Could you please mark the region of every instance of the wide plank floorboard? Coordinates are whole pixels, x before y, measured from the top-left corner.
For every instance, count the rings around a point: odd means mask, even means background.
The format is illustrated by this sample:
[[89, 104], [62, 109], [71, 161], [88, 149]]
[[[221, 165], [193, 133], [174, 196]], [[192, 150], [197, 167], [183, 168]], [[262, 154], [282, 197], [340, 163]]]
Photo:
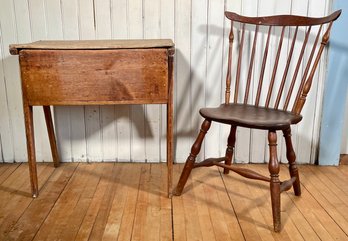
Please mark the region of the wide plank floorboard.
[[[348, 166], [330, 167], [323, 167], [304, 165], [299, 166], [301, 180], [302, 196], [297, 198], [291, 190], [281, 194], [282, 231], [278, 233], [273, 232], [272, 216], [269, 189], [269, 183], [246, 179], [232, 172], [228, 175], [224, 175], [221, 168], [214, 167], [194, 169], [181, 196], [175, 196], [169, 200], [166, 191], [166, 164], [126, 163], [63, 163], [58, 169], [49, 164], [38, 164], [38, 172], [40, 195], [35, 199], [31, 198], [29, 181], [28, 164], [16, 164], [0, 164], [0, 240], [140, 240], [159, 241], [176, 240], [181, 241], [202, 240], [206, 241], [245, 240], [287, 240], [291, 241], [304, 240], [348, 240]], [[269, 176], [267, 164], [239, 165]], [[179, 164], [174, 166], [174, 182], [178, 181], [183, 165]], [[281, 165], [280, 180], [289, 179], [287, 166]]]

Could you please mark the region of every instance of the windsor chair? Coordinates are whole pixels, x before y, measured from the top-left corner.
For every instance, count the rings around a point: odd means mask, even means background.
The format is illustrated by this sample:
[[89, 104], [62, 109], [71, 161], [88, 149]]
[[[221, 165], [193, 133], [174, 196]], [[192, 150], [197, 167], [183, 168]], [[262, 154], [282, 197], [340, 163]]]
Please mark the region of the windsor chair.
[[[225, 16], [231, 21], [231, 27], [229, 38], [228, 63], [226, 80], [225, 103], [215, 108], [200, 108], [200, 113], [204, 120], [197, 138], [192, 146], [191, 151], [187, 159], [176, 188], [173, 195], [181, 195], [188, 178], [193, 168], [215, 165], [224, 168], [224, 174], [228, 174], [230, 170], [248, 178], [270, 182], [270, 189], [274, 231], [278, 233], [281, 229], [280, 208], [280, 193], [293, 187], [295, 195], [300, 197], [301, 189], [299, 175], [295, 160], [296, 158], [291, 139], [291, 125], [299, 123], [302, 119], [301, 112], [312, 84], [319, 61], [325, 46], [328, 42], [332, 23], [340, 16], [341, 10], [322, 18], [314, 18], [290, 15], [285, 15], [261, 17], [250, 17], [242, 16], [232, 12], [225, 12]], [[269, 154], [269, 166], [270, 178], [250, 170], [232, 165], [232, 159], [236, 137], [236, 127], [242, 127], [267, 130], [268, 134]], [[203, 140], [213, 121], [230, 125], [230, 129], [225, 156], [218, 158], [209, 158], [195, 164], [196, 157], [200, 151]], [[277, 155], [277, 131], [282, 131], [285, 139], [286, 149], [286, 155], [289, 165], [290, 179], [282, 182], [279, 179], [279, 163]], [[261, 49], [261, 58], [259, 72], [255, 72], [255, 53], [257, 48]], [[249, 45], [245, 44], [245, 37], [247, 29], [255, 29]], [[250, 93], [251, 88], [252, 76], [258, 81], [254, 93]], [[269, 52], [271, 40], [275, 47], [275, 53], [271, 59]], [[233, 69], [232, 63], [234, 48], [237, 52], [238, 57]], [[283, 66], [279, 65], [280, 55], [285, 52], [286, 56]], [[232, 103], [230, 102], [232, 78], [235, 85]], [[265, 72], [267, 66], [271, 67], [268, 81], [266, 81]], [[289, 32], [288, 45], [284, 41], [284, 34]], [[247, 70], [245, 76], [242, 76], [243, 68]], [[247, 63], [247, 68], [242, 67], [242, 63]], [[240, 93], [245, 85], [244, 95]], [[263, 43], [259, 43], [259, 39], [264, 39]], [[277, 92], [272, 90], [278, 88]], [[302, 34], [302, 39], [298, 36]], [[235, 31], [239, 32], [236, 36]]]

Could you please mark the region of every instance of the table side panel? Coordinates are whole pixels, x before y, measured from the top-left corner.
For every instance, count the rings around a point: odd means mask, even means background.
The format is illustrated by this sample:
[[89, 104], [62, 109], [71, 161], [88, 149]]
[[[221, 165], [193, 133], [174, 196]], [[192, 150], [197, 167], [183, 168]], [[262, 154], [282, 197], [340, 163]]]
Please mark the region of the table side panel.
[[20, 51], [19, 55], [22, 78], [22, 85], [24, 97], [28, 102], [29, 105], [70, 105], [93, 104], [125, 104], [148, 103], [167, 103], [168, 99], [168, 51], [165, 47], [158, 49], [124, 49], [102, 50], [33, 50], [25, 49]]

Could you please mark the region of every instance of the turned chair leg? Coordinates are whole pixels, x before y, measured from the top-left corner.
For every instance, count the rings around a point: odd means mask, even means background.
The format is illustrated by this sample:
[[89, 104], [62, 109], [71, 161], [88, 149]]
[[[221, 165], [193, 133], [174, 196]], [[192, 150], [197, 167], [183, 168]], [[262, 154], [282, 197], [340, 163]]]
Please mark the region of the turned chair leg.
[[[225, 164], [227, 165], [231, 165], [232, 162], [232, 158], [234, 150], [236, 138], [236, 126], [231, 125], [231, 127], [227, 143], [227, 146], [225, 156]], [[228, 174], [229, 173], [229, 169], [225, 168], [224, 169], [224, 174]]]
[[286, 145], [286, 154], [289, 164], [289, 170], [291, 178], [295, 177], [296, 179], [294, 183], [293, 184], [294, 192], [296, 196], [300, 196], [301, 195], [301, 191], [299, 175], [298, 170], [296, 163], [296, 157], [295, 152], [292, 145], [291, 136], [291, 129], [289, 126], [289, 128], [283, 131], [284, 136]]
[[201, 126], [201, 129], [196, 140], [192, 146], [190, 155], [188, 157], [185, 164], [184, 168], [182, 172], [178, 183], [176, 189], [173, 194], [178, 196], [181, 195], [181, 194], [189, 176], [194, 166], [195, 161], [197, 156], [200, 151], [203, 140], [205, 136], [211, 125], [211, 121], [205, 119]]
[[279, 169], [280, 171], [277, 155], [277, 135], [275, 131], [271, 130], [270, 130], [268, 134], [269, 148], [270, 152], [269, 169], [271, 179], [270, 184], [271, 199], [272, 207], [273, 220], [274, 230], [275, 232], [279, 232], [281, 228], [280, 207], [280, 190]]

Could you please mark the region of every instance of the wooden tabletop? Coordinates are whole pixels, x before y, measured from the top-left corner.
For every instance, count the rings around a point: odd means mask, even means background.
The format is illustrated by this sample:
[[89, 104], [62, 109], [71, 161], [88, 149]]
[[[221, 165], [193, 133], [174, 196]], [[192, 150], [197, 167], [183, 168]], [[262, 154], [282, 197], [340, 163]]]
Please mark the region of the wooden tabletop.
[[24, 44], [11, 44], [9, 47], [10, 53], [13, 55], [17, 55], [21, 49], [55, 49], [60, 50], [73, 49], [77, 49], [81, 50], [86, 49], [121, 49], [144, 48], [166, 48], [173, 47], [174, 45], [173, 41], [169, 39], [152, 39], [140, 40], [135, 40], [71, 40], [67, 41], [63, 40], [43, 41], [38, 41], [30, 43]]

